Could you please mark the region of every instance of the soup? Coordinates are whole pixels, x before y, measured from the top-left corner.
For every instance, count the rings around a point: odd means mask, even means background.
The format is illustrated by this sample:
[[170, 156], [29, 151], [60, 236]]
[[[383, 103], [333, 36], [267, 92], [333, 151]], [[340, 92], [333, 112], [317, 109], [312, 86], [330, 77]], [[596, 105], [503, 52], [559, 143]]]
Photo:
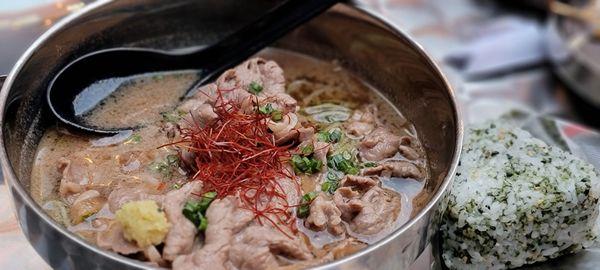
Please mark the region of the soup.
[[341, 258], [381, 239], [409, 220], [417, 210], [412, 203], [427, 196], [423, 188], [429, 177], [428, 163], [417, 134], [410, 121], [376, 91], [340, 67], [336, 62], [328, 63], [291, 52], [270, 49], [221, 75], [216, 82], [201, 87], [190, 97], [181, 101], [177, 98], [195, 83], [197, 76], [192, 72], [151, 74], [131, 78], [107, 100], [84, 116], [90, 124], [107, 127], [140, 124], [139, 128], [110, 137], [97, 137], [72, 133], [60, 126], [48, 128], [39, 144], [32, 173], [31, 193], [48, 214], [71, 231], [102, 248], [156, 265], [176, 269], [293, 269], [311, 267]]

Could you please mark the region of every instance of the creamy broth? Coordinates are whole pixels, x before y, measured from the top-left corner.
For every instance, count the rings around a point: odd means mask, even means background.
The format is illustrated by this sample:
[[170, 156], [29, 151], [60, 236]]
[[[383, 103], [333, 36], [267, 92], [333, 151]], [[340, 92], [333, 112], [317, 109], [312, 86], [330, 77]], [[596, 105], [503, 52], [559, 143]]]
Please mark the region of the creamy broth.
[[109, 128], [113, 128], [132, 127], [154, 123], [160, 120], [161, 113], [172, 111], [185, 93], [193, 84], [199, 78], [195, 72], [185, 72], [177, 73], [167, 72], [141, 76], [136, 76], [124, 82], [107, 98], [97, 107], [82, 117], [88, 125]]
[[[47, 130], [39, 144], [32, 172], [31, 195], [56, 220], [89, 241], [96, 243], [96, 239], [114, 217], [107, 203], [101, 208], [82, 216], [73, 213], [72, 205], [80, 199], [77, 195], [86, 190], [97, 190], [104, 203], [114, 189], [133, 187], [139, 188], [152, 195], [164, 195], [181, 187], [193, 176], [187, 167], [168, 161], [175, 156], [182, 157], [181, 150], [173, 145], [174, 122], [189, 116], [191, 112], [176, 108], [180, 102], [180, 98], [197, 79], [194, 72], [152, 74], [129, 81], [86, 117], [89, 124], [106, 127], [141, 126], [130, 132], [126, 132], [107, 138], [73, 134], [61, 126], [52, 127]], [[363, 176], [371, 167], [378, 168], [388, 163], [399, 161], [414, 164], [420, 171], [422, 180], [396, 176], [391, 168], [381, 169], [377, 178], [383, 191], [398, 194], [400, 200], [399, 211], [388, 226], [375, 233], [364, 234], [352, 232], [350, 223], [343, 222], [345, 233], [336, 235], [327, 230], [316, 230], [307, 224], [307, 218], [297, 218], [295, 223], [301, 237], [305, 238], [315, 259], [306, 261], [279, 262], [281, 266], [290, 267], [289, 263], [301, 268], [342, 257], [381, 239], [409, 220], [417, 210], [412, 203], [428, 195], [422, 190], [429, 176], [427, 160], [414, 127], [398, 110], [377, 91], [341, 67], [335, 62], [325, 62], [295, 53], [274, 49], [268, 49], [258, 55], [262, 58], [275, 61], [283, 69], [285, 76], [285, 91], [297, 101], [299, 122], [308, 123], [310, 127], [319, 130], [344, 130], [344, 142], [354, 146], [363, 144], [372, 134], [354, 138], [346, 129], [349, 121], [354, 121], [355, 114], [371, 105], [376, 114], [377, 127], [401, 138], [411, 138], [408, 144], [418, 159], [407, 158], [406, 154], [398, 152], [377, 162], [362, 161], [357, 166]], [[330, 168], [326, 170], [331, 154], [343, 147], [333, 143], [322, 171], [310, 175], [296, 172], [302, 193], [321, 192], [330, 172], [340, 173]], [[85, 178], [85, 190], [61, 184], [64, 172], [69, 169], [68, 173]], [[344, 239], [350, 239], [356, 242], [337, 248], [336, 243]], [[171, 262], [154, 262], [164, 266], [170, 266]], [[297, 141], [293, 147], [299, 147]], [[135, 258], [144, 258], [138, 254]]]

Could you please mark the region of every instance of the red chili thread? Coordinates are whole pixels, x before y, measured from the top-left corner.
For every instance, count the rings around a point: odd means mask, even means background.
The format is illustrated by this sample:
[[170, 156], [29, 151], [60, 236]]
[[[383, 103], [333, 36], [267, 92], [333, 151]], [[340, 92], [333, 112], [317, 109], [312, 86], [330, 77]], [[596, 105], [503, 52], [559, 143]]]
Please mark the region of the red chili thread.
[[280, 184], [281, 179], [290, 179], [294, 183], [297, 196], [301, 196], [301, 190], [299, 182], [294, 175], [285, 165], [290, 158], [292, 145], [277, 146], [273, 133], [268, 128], [267, 121], [270, 116], [259, 113], [257, 104], [253, 112], [248, 114], [241, 111], [241, 104], [232, 100], [226, 100], [223, 94], [234, 90], [223, 90], [217, 89], [213, 110], [218, 116], [216, 120], [209, 123], [201, 123], [192, 117], [192, 121], [188, 126], [180, 128], [182, 140], [167, 145], [177, 145], [185, 148], [195, 156], [194, 163], [191, 167], [194, 174], [191, 180], [203, 181], [203, 192], [215, 191], [220, 199], [230, 195], [238, 196], [244, 208], [253, 212], [258, 222], [262, 225], [265, 220], [289, 237], [288, 233], [279, 226], [288, 226], [293, 233], [297, 232], [295, 225], [295, 217], [290, 209], [296, 206], [289, 203], [287, 198], [286, 191]]

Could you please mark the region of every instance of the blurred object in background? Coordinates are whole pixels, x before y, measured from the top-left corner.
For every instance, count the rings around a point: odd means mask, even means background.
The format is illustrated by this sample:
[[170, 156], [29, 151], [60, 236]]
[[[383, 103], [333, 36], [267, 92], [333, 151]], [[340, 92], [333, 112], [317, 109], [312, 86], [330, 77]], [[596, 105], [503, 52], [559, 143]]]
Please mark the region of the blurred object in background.
[[595, 126], [600, 126], [600, 120], [597, 116], [600, 112], [600, 1], [592, 0], [588, 1], [550, 1], [550, 9], [553, 14], [549, 19], [547, 25], [547, 45], [550, 59], [553, 65], [553, 70], [556, 75], [570, 90], [571, 101], [577, 105], [575, 107], [583, 120]]
[[0, 43], [0, 74], [6, 74], [19, 57], [35, 39], [59, 19], [65, 16], [69, 13], [81, 8], [88, 2], [92, 0], [83, 1], [79, 0], [2, 0], [0, 3], [0, 36], [2, 37]]
[[552, 0], [498, 0], [500, 1], [508, 3], [512, 5], [523, 7], [536, 9], [544, 11], [548, 9], [548, 2]]
[[497, 76], [498, 74], [511, 72], [544, 63], [546, 59], [543, 30], [541, 24], [536, 20], [513, 16], [506, 16], [480, 26], [478, 30], [465, 38], [466, 44], [451, 51], [446, 55], [445, 60], [451, 65], [463, 72], [464, 76], [469, 79], [475, 79], [490, 76]]

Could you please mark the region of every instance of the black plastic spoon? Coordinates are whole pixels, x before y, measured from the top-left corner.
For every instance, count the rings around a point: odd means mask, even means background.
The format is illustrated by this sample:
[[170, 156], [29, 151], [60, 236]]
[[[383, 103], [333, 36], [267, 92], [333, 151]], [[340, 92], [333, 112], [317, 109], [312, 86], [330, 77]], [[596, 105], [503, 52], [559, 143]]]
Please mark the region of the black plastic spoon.
[[81, 121], [80, 112], [76, 112], [74, 106], [75, 102], [83, 100], [105, 95], [104, 93], [97, 94], [97, 89], [88, 88], [92, 84], [105, 80], [118, 80], [129, 76], [151, 72], [192, 69], [200, 71], [201, 79], [195, 86], [204, 84], [213, 80], [224, 71], [238, 64], [298, 26], [326, 10], [340, 0], [287, 0], [268, 12], [259, 19], [213, 45], [188, 53], [175, 53], [152, 49], [132, 48], [119, 48], [97, 51], [86, 55], [72, 62], [59, 72], [50, 84], [47, 93], [47, 101], [50, 109], [58, 119], [68, 125], [81, 130], [94, 133], [113, 134], [133, 128], [106, 129], [90, 126]]

